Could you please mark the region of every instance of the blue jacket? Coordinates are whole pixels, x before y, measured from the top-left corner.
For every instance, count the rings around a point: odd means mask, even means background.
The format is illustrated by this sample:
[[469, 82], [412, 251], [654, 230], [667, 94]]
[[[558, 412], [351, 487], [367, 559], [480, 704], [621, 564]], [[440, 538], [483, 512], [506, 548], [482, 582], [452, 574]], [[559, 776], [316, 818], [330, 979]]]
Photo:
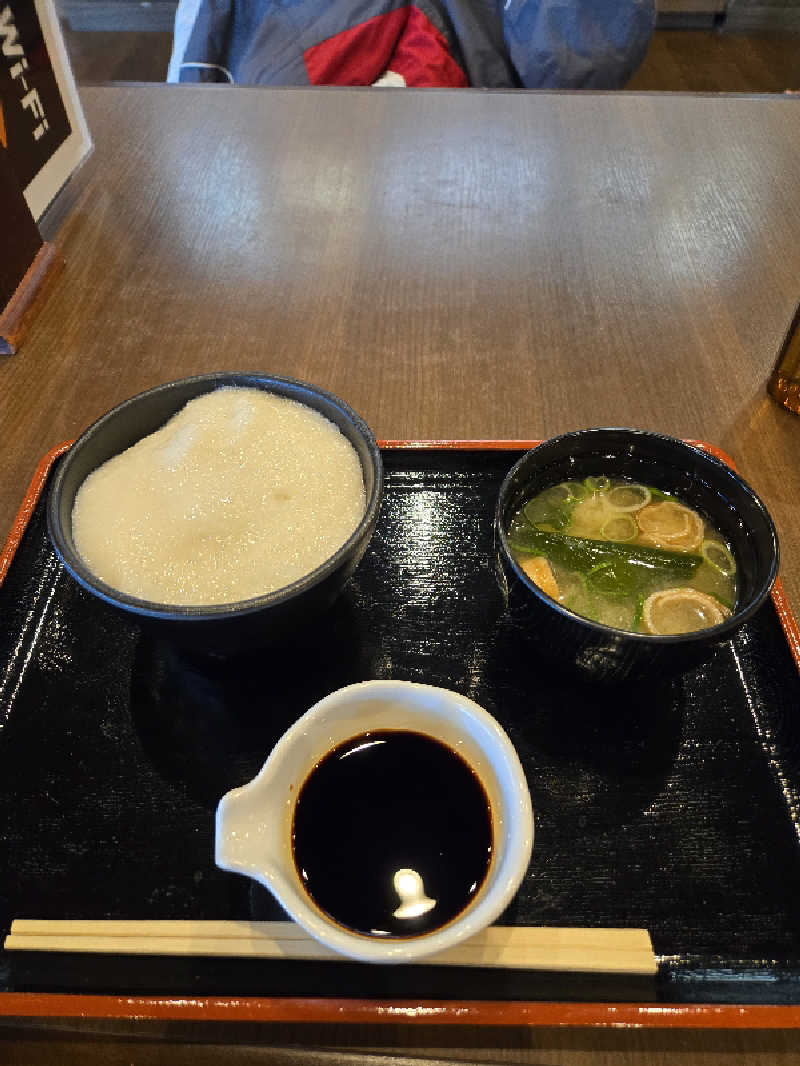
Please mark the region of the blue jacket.
[[401, 0], [179, 0], [168, 81], [223, 81], [246, 85], [373, 84], [548, 88], [616, 88], [622, 86], [643, 59], [653, 30], [655, 0], [417, 0], [412, 5]]

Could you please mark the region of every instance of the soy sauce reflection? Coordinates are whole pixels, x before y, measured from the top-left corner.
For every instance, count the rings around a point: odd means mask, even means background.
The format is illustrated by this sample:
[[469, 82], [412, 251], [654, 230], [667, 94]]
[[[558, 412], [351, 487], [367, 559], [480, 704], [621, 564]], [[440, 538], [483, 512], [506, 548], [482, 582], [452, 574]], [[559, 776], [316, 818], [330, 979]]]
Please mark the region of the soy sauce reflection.
[[409, 731], [389, 730], [361, 734], [337, 746], [320, 761], [301, 787], [295, 807], [292, 838], [295, 865], [310, 897], [330, 918], [351, 930], [371, 936], [404, 937], [427, 933], [448, 923], [467, 907], [487, 876], [492, 854], [491, 814], [488, 798], [475, 772], [455, 751], [431, 737]]

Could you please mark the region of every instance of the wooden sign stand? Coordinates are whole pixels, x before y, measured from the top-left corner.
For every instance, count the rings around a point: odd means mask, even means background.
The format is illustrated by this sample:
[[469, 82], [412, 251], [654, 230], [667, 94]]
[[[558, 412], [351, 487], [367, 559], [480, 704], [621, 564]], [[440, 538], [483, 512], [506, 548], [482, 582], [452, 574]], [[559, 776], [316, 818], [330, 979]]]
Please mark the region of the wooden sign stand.
[[21, 189], [13, 173], [4, 148], [0, 147], [0, 219], [6, 236], [3, 260], [0, 266], [0, 354], [15, 354], [48, 290], [64, 265], [54, 244], [43, 242]]
[[52, 283], [60, 273], [64, 263], [54, 244], [47, 242], [42, 245], [5, 308], [0, 314], [0, 354], [13, 354], [17, 351], [38, 308], [43, 302]]

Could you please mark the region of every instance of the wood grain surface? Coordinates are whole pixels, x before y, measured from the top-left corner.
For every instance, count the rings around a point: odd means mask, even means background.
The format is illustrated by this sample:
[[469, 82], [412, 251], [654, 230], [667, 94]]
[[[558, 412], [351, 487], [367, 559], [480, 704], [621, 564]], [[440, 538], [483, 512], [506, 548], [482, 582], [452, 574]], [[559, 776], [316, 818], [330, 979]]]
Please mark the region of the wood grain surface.
[[[654, 33], [644, 61], [626, 85], [625, 89], [637, 91], [742, 92], [782, 92], [800, 87], [799, 41], [796, 34], [769, 32], [722, 32], [718, 29], [693, 30], [664, 28]], [[108, 64], [99, 47], [93, 66], [101, 72]], [[90, 40], [99, 35], [83, 34], [83, 38]], [[84, 48], [85, 63], [88, 59], [88, 49]]]
[[[96, 150], [44, 220], [43, 234], [59, 246], [67, 265], [17, 355], [0, 360], [0, 541], [5, 535], [41, 455], [59, 441], [74, 436], [112, 405], [151, 385], [196, 372], [257, 369], [316, 381], [351, 402], [381, 438], [537, 438], [588, 425], [630, 425], [710, 441], [728, 452], [771, 509], [783, 543], [782, 575], [789, 601], [800, 611], [800, 420], [767, 400], [765, 383], [800, 290], [800, 99], [461, 91], [275, 90], [142, 86], [86, 89], [82, 94]], [[400, 1026], [381, 1050], [410, 1046], [433, 1057], [540, 1063], [747, 1063], [800, 1062], [800, 1034], [616, 1033], [563, 1037], [559, 1031], [401, 1036]], [[56, 1037], [55, 1061], [143, 1061], [120, 1039], [95, 1057]], [[36, 1057], [18, 1032], [0, 1046], [20, 1063]], [[303, 1037], [374, 1046], [374, 1032]], [[279, 1044], [289, 1031], [277, 1028], [264, 1041]], [[169, 1043], [175, 1035], [162, 1030], [152, 1039]]]
[[74, 436], [112, 405], [151, 385], [191, 373], [222, 369], [259, 369], [315, 381], [349, 400], [381, 438], [537, 438], [588, 425], [631, 425], [709, 441], [729, 452], [772, 511], [782, 536], [784, 581], [789, 600], [800, 608], [800, 529], [794, 519], [800, 492], [800, 419], [776, 407], [765, 395], [765, 383], [800, 290], [800, 99], [462, 91], [274, 90], [148, 86], [86, 89], [82, 95], [97, 149], [43, 223], [44, 236], [57, 242], [68, 264], [18, 355], [0, 360], [0, 424], [3, 430], [0, 530], [7, 531], [40, 456], [58, 441]]

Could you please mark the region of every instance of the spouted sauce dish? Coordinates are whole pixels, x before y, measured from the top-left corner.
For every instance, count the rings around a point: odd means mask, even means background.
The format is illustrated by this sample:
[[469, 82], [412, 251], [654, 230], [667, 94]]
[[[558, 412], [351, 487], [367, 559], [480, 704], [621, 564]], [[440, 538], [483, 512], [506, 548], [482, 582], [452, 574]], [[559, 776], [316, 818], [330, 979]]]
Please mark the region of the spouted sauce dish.
[[292, 844], [295, 865], [308, 894], [321, 911], [349, 930], [375, 937], [408, 937], [428, 933], [448, 923], [467, 907], [486, 878], [492, 857], [492, 832], [489, 800], [475, 772], [454, 750], [430, 736], [403, 730], [386, 730], [360, 734], [335, 747], [315, 767], [301, 787], [294, 810]]
[[600, 476], [562, 482], [532, 497], [513, 515], [508, 532], [510, 547], [519, 566], [547, 595], [578, 614], [607, 625], [629, 631], [665, 635], [683, 634], [719, 624], [734, 610], [737, 595], [736, 564], [729, 546], [709, 521], [668, 493], [633, 481]]

